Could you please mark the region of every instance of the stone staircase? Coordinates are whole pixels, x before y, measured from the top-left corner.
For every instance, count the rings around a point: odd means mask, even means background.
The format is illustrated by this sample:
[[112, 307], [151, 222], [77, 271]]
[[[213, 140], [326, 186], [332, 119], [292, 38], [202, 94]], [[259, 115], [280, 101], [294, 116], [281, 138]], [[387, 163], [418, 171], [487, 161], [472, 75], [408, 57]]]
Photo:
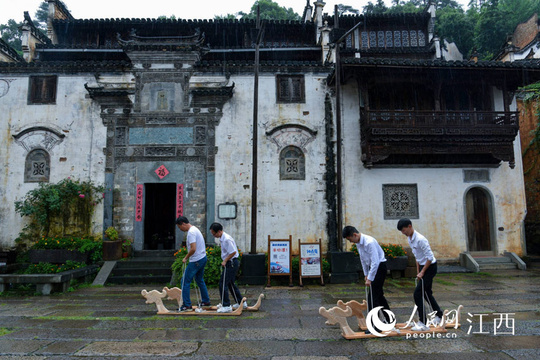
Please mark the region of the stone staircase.
[[175, 250], [145, 250], [141, 251], [135, 251], [132, 258], [116, 262], [115, 266], [112, 270], [106, 282], [108, 284], [158, 284], [164, 286], [169, 285], [172, 275], [171, 265], [174, 261], [174, 256]]
[[468, 252], [464, 252], [460, 253], [459, 260], [461, 266], [464, 267], [473, 272], [487, 271], [492, 270], [502, 270], [515, 269], [526, 270], [527, 266], [523, 260], [513, 252], [504, 251], [503, 256], [483, 256], [477, 255], [473, 256]]
[[510, 258], [505, 256], [489, 257], [490, 256], [482, 257], [475, 257], [474, 258], [478, 264], [480, 271], [491, 270], [500, 270], [513, 269], [517, 269], [517, 264], [513, 262]]

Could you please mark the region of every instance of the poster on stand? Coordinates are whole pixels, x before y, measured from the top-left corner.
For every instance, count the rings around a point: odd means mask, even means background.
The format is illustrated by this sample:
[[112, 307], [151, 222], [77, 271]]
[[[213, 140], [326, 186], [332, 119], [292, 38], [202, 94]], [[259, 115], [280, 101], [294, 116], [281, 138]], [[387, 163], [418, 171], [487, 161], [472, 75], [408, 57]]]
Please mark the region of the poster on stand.
[[289, 276], [289, 286], [292, 286], [292, 264], [291, 251], [292, 237], [290, 234], [288, 239], [273, 239], [268, 236], [268, 257], [267, 286], [271, 286], [271, 276]]
[[321, 239], [316, 243], [302, 243], [300, 239], [298, 239], [299, 251], [300, 258], [299, 265], [299, 281], [301, 288], [303, 284], [302, 278], [321, 278], [321, 286], [324, 286], [324, 279], [322, 269], [321, 246]]
[[320, 245], [317, 243], [300, 243], [300, 256], [301, 272], [301, 276], [305, 277], [308, 276], [317, 276], [317, 277], [321, 275], [321, 266]]
[[286, 241], [272, 240], [270, 243], [270, 267], [269, 272], [272, 274], [281, 274], [285, 275], [290, 273], [290, 242]]

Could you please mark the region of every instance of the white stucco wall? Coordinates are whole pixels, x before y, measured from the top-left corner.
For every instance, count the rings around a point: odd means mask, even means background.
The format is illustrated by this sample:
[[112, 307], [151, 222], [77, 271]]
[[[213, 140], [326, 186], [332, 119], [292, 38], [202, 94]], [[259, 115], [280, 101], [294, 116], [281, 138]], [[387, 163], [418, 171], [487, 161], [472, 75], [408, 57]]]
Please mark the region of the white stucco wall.
[[540, 57], [540, 42], [537, 42], [531, 46], [527, 47], [523, 50], [515, 51], [516, 52], [505, 53], [503, 57], [502, 56], [501, 61], [514, 61], [527, 59], [531, 52], [532, 50], [533, 54], [532, 59], [539, 59]]
[[[0, 125], [0, 163], [2, 167], [0, 178], [0, 246], [9, 247], [14, 245], [14, 241], [24, 226], [24, 219], [15, 212], [14, 202], [23, 198], [28, 191], [38, 187], [38, 183], [24, 183], [24, 167], [27, 151], [12, 137], [27, 129], [38, 126], [47, 127], [65, 135], [64, 140], [49, 151], [50, 159], [50, 182], [55, 183], [68, 177], [83, 180], [91, 179], [98, 184], [104, 184], [104, 159], [103, 148], [105, 147], [106, 131], [99, 114], [100, 110], [86, 95], [88, 94], [84, 87], [85, 83], [95, 81], [93, 75], [83, 76], [58, 76], [56, 105], [27, 105], [29, 76], [3, 74], [0, 78], [11, 80], [9, 90], [4, 96], [0, 97], [0, 107], [2, 111]], [[94, 230], [100, 234], [103, 214], [102, 205], [98, 205], [94, 214]]]
[[[259, 78], [258, 139], [258, 177], [257, 252], [266, 252], [268, 235], [274, 238], [287, 238], [292, 234], [293, 244], [293, 253], [297, 251], [298, 238], [304, 241], [317, 241], [320, 237], [326, 249], [326, 202], [324, 198], [325, 144], [324, 102], [326, 91], [325, 74], [313, 74], [309, 73], [305, 75], [305, 104], [276, 104], [276, 81], [275, 74], [262, 73]], [[218, 150], [216, 157], [216, 210], [218, 204], [226, 202], [238, 202], [238, 217], [233, 220], [215, 219], [223, 223], [225, 230], [234, 237], [242, 251], [249, 251], [251, 243], [252, 141], [253, 97], [253, 88], [254, 78], [250, 76], [232, 76], [230, 82], [236, 82], [233, 98], [227, 102], [223, 110], [223, 117], [216, 129], [216, 143]], [[317, 133], [314, 139], [305, 146], [304, 151], [306, 167], [306, 180], [280, 180], [279, 157], [282, 148], [275, 144], [266, 133], [278, 126], [287, 124], [302, 125]], [[289, 138], [285, 145], [295, 145], [293, 138]]]
[[411, 219], [415, 229], [430, 240], [435, 256], [441, 259], [457, 259], [460, 252], [467, 251], [467, 228], [465, 210], [465, 194], [473, 186], [481, 186], [491, 194], [493, 202], [494, 223], [492, 225], [497, 242], [497, 254], [507, 250], [522, 254], [522, 225], [526, 210], [521, 153], [518, 134], [514, 143], [515, 162], [516, 166], [512, 170], [506, 161], [496, 168], [487, 168], [490, 175], [490, 183], [464, 183], [463, 168], [423, 168], [419, 167], [366, 169], [361, 162], [360, 135], [356, 89], [354, 85], [349, 85], [344, 90], [343, 103], [343, 183], [344, 225], [352, 225], [362, 232], [375, 237], [381, 243], [398, 243], [407, 246], [407, 240], [397, 229], [397, 220], [384, 220], [382, 184], [417, 184], [418, 192], [419, 219]]

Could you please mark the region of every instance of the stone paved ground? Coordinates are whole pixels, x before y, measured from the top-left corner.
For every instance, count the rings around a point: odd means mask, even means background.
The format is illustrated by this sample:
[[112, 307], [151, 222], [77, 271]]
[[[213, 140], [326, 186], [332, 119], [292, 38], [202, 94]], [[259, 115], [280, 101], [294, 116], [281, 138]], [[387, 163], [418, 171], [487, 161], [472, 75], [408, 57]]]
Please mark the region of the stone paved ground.
[[[434, 293], [442, 308], [454, 309], [460, 304], [464, 306], [461, 329], [448, 331], [454, 338], [424, 339], [386, 338], [363, 340], [345, 340], [337, 327], [325, 325], [325, 320], [317, 313], [320, 306], [328, 308], [336, 305], [337, 300], [361, 300], [365, 297], [364, 287], [357, 284], [308, 285], [303, 288], [248, 286], [240, 287], [251, 302], [262, 292], [266, 295], [259, 312], [245, 313], [238, 317], [157, 316], [155, 305], [148, 305], [140, 294], [143, 288], [161, 290], [160, 286], [111, 286], [80, 289], [66, 294], [43, 296], [4, 295], [0, 297], [0, 359], [171, 359], [269, 359], [273, 360], [424, 359], [540, 359], [540, 269], [524, 271], [496, 271], [480, 274], [438, 274], [434, 287]], [[386, 296], [399, 322], [406, 322], [412, 310], [412, 294], [414, 283], [412, 279], [387, 279]], [[493, 320], [502, 317], [496, 313], [509, 314], [509, 321], [496, 328]], [[214, 303], [219, 302], [217, 289], [210, 289], [210, 295]], [[165, 305], [174, 310], [174, 303], [166, 300]], [[515, 335], [502, 333], [512, 331], [512, 319]]]

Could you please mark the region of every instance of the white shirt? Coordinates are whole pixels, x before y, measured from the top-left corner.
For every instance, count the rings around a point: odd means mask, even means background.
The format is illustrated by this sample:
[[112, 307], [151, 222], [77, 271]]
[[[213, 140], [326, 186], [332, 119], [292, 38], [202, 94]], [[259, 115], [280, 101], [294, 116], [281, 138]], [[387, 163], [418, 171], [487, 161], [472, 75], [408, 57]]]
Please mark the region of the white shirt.
[[235, 258], [238, 258], [239, 255], [237, 247], [233, 238], [228, 234], [224, 232], [223, 231], [222, 235], [219, 240], [220, 241], [221, 251], [221, 256], [222, 260], [224, 260], [231, 254], [235, 252], [236, 252], [236, 254], [231, 260]]
[[377, 272], [380, 263], [386, 261], [385, 257], [384, 252], [381, 247], [376, 240], [372, 237], [367, 235], [361, 234], [360, 241], [356, 244], [364, 273], [369, 281], [373, 281]]
[[412, 236], [408, 238], [408, 242], [415, 257], [417, 262], [422, 266], [424, 266], [427, 260], [430, 260], [432, 264], [437, 262], [430, 247], [428, 240], [421, 234], [415, 230]]
[[190, 246], [192, 243], [196, 243], [196, 251], [189, 259], [190, 262], [195, 262], [200, 260], [206, 256], [206, 248], [204, 238], [202, 234], [198, 228], [194, 226], [191, 226], [187, 233], [187, 238], [186, 242], [188, 251], [189, 253]]

